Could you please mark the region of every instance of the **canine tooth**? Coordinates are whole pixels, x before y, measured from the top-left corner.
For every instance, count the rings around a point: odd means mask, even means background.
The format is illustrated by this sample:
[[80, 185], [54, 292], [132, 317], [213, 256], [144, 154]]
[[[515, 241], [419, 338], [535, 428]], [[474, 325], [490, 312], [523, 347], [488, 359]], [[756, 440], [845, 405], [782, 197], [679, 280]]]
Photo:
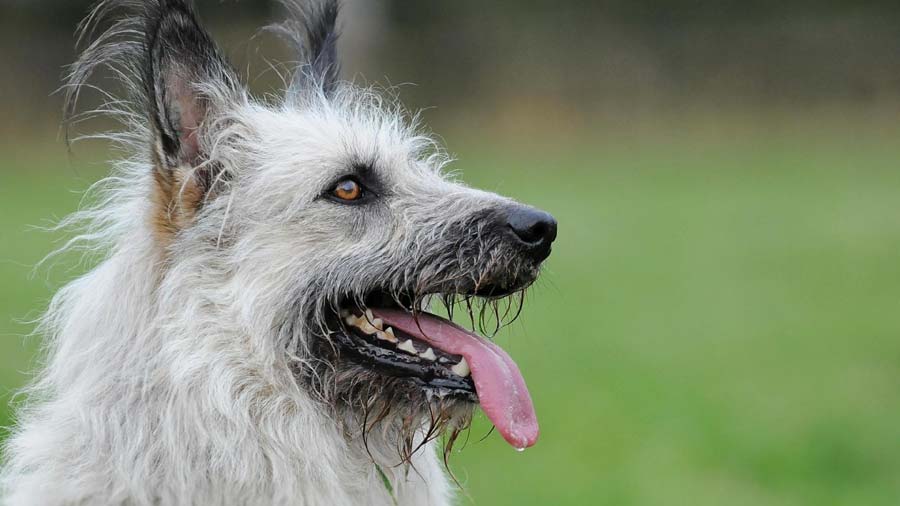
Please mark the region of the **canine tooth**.
[[406, 340], [397, 346], [398, 349], [415, 355], [418, 353], [413, 344], [411, 340]]
[[365, 318], [370, 322], [374, 321], [376, 319], [375, 318], [371, 310], [370, 309], [366, 309], [365, 312]]
[[377, 331], [376, 333], [376, 337], [380, 340], [387, 341], [392, 343], [396, 343], [398, 342], [397, 338], [392, 335], [394, 334], [389, 334], [385, 332], [381, 331]]
[[468, 364], [465, 358], [463, 357], [458, 364], [451, 367], [451, 371], [455, 374], [462, 377], [468, 377], [470, 373], [470, 369]]
[[378, 318], [374, 318], [371, 322], [372, 326], [373, 326], [379, 330], [383, 330], [383, 323], [382, 319]]
[[348, 315], [344, 317], [346, 324], [350, 326], [357, 326], [357, 319], [354, 315], [350, 314], [348, 314]]
[[387, 341], [393, 343], [397, 343], [398, 340], [394, 334], [392, 328], [388, 327], [385, 331], [380, 331], [376, 332], [376, 337], [381, 340]]
[[432, 348], [430, 347], [424, 352], [419, 354], [419, 358], [420, 357], [429, 361], [435, 361], [437, 358]]

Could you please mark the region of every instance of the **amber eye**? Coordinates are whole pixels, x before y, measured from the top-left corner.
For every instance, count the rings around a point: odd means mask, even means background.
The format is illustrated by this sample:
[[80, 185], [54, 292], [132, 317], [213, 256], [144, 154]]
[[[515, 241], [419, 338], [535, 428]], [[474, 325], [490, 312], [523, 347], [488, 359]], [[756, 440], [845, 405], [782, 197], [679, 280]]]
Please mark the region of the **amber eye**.
[[362, 188], [359, 183], [351, 179], [346, 179], [339, 182], [332, 191], [333, 195], [341, 200], [350, 201], [358, 200], [362, 195]]

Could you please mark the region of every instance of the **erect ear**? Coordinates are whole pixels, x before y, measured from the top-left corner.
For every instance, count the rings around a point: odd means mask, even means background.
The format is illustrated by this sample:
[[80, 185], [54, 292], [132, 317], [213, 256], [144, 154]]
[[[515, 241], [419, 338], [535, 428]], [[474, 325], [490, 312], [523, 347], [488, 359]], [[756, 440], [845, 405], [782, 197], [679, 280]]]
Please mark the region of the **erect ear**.
[[158, 222], [164, 232], [174, 232], [183, 227], [213, 191], [214, 182], [219, 179], [220, 165], [209, 158], [205, 144], [212, 116], [239, 94], [240, 85], [234, 72], [222, 56], [209, 35], [200, 25], [191, 7], [184, 0], [156, 0], [154, 7], [159, 11], [148, 13], [145, 49], [148, 53], [144, 65], [144, 83], [150, 119], [153, 126], [159, 203]]
[[159, 2], [158, 17], [151, 16], [147, 32], [149, 57], [147, 63], [145, 82], [148, 87], [149, 111], [158, 137], [157, 141], [160, 160], [171, 168], [186, 164], [195, 165], [203, 161], [204, 156], [200, 130], [215, 106], [235, 93], [239, 85], [232, 69], [221, 55], [208, 33], [200, 25], [194, 12], [186, 2], [178, 0], [163, 0]]

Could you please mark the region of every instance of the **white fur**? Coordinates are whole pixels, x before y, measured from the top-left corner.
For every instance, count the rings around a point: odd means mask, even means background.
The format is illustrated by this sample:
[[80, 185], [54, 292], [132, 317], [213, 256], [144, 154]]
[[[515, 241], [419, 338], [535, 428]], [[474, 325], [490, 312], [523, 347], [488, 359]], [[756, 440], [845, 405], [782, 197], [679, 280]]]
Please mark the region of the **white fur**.
[[[166, 245], [153, 233], [153, 136], [142, 113], [115, 105], [111, 111], [126, 123], [125, 132], [109, 136], [134, 154], [94, 189], [95, 204], [71, 216], [62, 225], [80, 230], [65, 249], [99, 254], [103, 260], [88, 273], [66, 285], [54, 297], [38, 328], [46, 343], [46, 361], [6, 443], [0, 495], [8, 506], [110, 505], [442, 505], [450, 502], [452, 490], [432, 443], [413, 455], [411, 464], [399, 465], [396, 426], [389, 422], [362, 441], [360, 425], [352, 416], [338, 416], [318, 394], [308, 391], [293, 371], [312, 367], [308, 343], [319, 329], [305, 320], [286, 332], [283, 323], [299, 314], [318, 314], [342, 289], [361, 294], [380, 283], [389, 287], [411, 282], [408, 266], [454, 246], [447, 232], [454, 219], [508, 200], [449, 181], [441, 171], [446, 159], [428, 137], [416, 134], [398, 108], [374, 93], [342, 84], [333, 95], [311, 92], [288, 96], [282, 104], [268, 105], [251, 100], [245, 92], [227, 93], [213, 86], [204, 91], [214, 99], [200, 139], [206, 153], [221, 167], [220, 186], [191, 224]], [[392, 191], [378, 211], [368, 214], [318, 199], [327, 184], [360, 159], [370, 163]], [[379, 467], [390, 480], [393, 494], [383, 482]]]
[[[29, 405], [20, 411], [17, 430], [7, 443], [3, 480], [7, 505], [136, 504], [394, 504], [359, 436], [359, 428], [340, 424], [300, 387], [289, 369], [290, 358], [272, 338], [272, 318], [277, 317], [290, 279], [300, 278], [317, 260], [303, 261], [322, 247], [323, 233], [287, 223], [302, 207], [305, 186], [318, 188], [315, 174], [303, 174], [303, 167], [316, 167], [316, 162], [304, 159], [304, 142], [313, 134], [340, 150], [335, 138], [352, 143], [355, 150], [386, 148], [383, 157], [403, 156], [408, 147], [397, 124], [334, 109], [323, 101], [319, 112], [293, 113], [247, 105], [229, 114], [246, 126], [252, 124], [264, 146], [254, 152], [253, 175], [240, 173], [231, 193], [215, 204], [228, 209], [228, 219], [202, 220], [169, 251], [161, 251], [149, 230], [151, 168], [144, 159], [123, 163], [110, 181], [100, 205], [75, 216], [71, 221], [88, 220], [88, 235], [80, 236], [91, 248], [109, 248], [110, 256], [92, 271], [64, 287], [56, 294], [40, 328], [47, 341], [48, 360], [39, 381], [31, 388]], [[394, 467], [399, 459], [389, 433], [370, 436], [369, 449], [392, 482], [398, 504], [447, 504], [450, 490], [432, 446], [414, 455], [413, 467]], [[221, 228], [238, 243], [227, 249], [207, 239], [222, 236]], [[219, 146], [217, 159], [225, 161], [225, 146]], [[228, 167], [234, 171], [245, 164], [240, 159]], [[284, 226], [264, 226], [265, 219]], [[231, 149], [230, 156], [250, 155]]]

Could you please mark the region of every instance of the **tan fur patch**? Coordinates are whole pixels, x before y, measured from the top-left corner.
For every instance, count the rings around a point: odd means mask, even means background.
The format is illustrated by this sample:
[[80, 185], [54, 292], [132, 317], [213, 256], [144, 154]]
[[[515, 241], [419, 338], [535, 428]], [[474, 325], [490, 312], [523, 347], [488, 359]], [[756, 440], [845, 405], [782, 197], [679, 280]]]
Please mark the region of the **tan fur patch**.
[[205, 197], [205, 190], [194, 175], [194, 171], [186, 167], [179, 167], [173, 171], [157, 165], [154, 175], [155, 184], [152, 195], [151, 229], [160, 245], [166, 247], [171, 243], [177, 233], [191, 224]]

